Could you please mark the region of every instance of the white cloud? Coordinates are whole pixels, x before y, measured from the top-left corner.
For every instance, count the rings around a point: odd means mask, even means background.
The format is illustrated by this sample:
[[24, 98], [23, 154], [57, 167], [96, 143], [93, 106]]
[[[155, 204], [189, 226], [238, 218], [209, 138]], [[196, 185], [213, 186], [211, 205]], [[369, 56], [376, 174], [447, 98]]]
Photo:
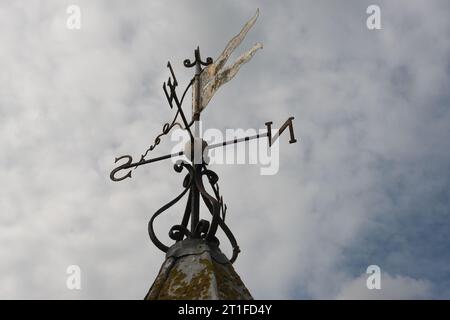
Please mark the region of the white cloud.
[[392, 276], [387, 273], [382, 273], [381, 278], [381, 289], [375, 289], [369, 290], [366, 285], [366, 281], [369, 275], [363, 274], [357, 278], [350, 280], [343, 284], [341, 290], [336, 298], [345, 300], [350, 299], [364, 300], [385, 299], [389, 300], [394, 299], [428, 299], [431, 295], [431, 283], [426, 280], [415, 279], [407, 276], [398, 275]]

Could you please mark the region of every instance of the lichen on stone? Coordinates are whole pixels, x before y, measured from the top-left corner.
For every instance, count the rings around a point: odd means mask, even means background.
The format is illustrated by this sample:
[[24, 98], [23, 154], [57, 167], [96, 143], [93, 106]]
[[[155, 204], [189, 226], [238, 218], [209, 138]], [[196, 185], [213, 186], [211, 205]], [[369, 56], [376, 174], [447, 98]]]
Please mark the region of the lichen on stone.
[[192, 254], [176, 258], [169, 264], [163, 265], [160, 273], [156, 279], [145, 299], [176, 300], [219, 299], [227, 300], [248, 299], [252, 299], [251, 295], [234, 269], [231, 263], [219, 263], [212, 258], [209, 251], [205, 251], [199, 254]]

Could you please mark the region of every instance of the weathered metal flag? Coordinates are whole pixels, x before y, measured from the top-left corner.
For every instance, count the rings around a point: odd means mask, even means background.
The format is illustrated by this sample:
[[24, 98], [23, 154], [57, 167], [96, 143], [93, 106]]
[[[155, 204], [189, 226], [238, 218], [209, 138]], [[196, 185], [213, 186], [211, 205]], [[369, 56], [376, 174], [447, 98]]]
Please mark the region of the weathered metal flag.
[[[255, 23], [259, 15], [259, 8], [253, 17], [247, 22], [239, 33], [229, 41], [227, 45], [219, 57], [213, 63], [208, 65], [201, 73], [199, 77], [199, 84], [193, 86], [192, 94], [193, 100], [193, 113], [200, 113], [208, 104], [213, 96], [220, 87], [232, 79], [237, 73], [242, 65], [248, 62], [253, 56], [257, 50], [263, 47], [261, 43], [256, 43], [252, 48], [240, 55], [232, 65], [225, 68], [224, 67], [230, 56], [243, 40], [248, 32]], [[198, 90], [200, 90], [200, 94], [196, 95]]]

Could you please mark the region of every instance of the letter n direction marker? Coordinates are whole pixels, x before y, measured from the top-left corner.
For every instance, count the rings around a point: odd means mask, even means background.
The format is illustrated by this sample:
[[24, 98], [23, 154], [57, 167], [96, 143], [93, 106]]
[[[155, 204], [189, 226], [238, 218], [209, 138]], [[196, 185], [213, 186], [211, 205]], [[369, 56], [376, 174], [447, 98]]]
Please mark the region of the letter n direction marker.
[[[274, 135], [272, 135], [272, 122], [265, 123], [268, 132], [208, 145], [199, 136], [198, 124], [201, 112], [214, 94], [210, 89], [201, 87], [204, 80], [208, 79], [216, 82], [215, 91], [221, 85], [231, 79], [239, 69], [241, 64], [247, 62], [262, 45], [258, 44], [238, 58], [234, 65], [224, 70], [225, 76], [219, 73], [231, 53], [240, 43], [259, 15], [259, 10], [255, 15], [243, 28], [239, 34], [232, 39], [216, 62], [210, 57], [202, 62], [199, 46], [194, 52], [195, 59], [192, 63], [188, 58], [184, 62], [184, 66], [188, 68], [195, 67], [195, 75], [185, 89], [181, 98], [177, 97], [176, 89], [179, 84], [169, 61], [167, 65], [170, 71], [171, 76], [162, 86], [171, 110], [176, 105], [176, 113], [172, 121], [163, 125], [162, 132], [155, 138], [154, 142], [146, 151], [138, 162], [133, 162], [133, 158], [128, 154], [115, 159], [115, 164], [125, 158], [126, 162], [113, 169], [110, 174], [110, 179], [117, 182], [131, 177], [132, 171], [142, 165], [185, 155], [189, 158], [192, 162], [178, 161], [174, 166], [175, 171], [179, 173], [184, 169], [188, 170], [183, 182], [184, 190], [176, 197], [155, 212], [148, 223], [148, 232], [151, 240], [162, 252], [167, 252], [169, 247], [161, 242], [156, 236], [153, 226], [154, 221], [157, 217], [176, 203], [189, 191], [186, 207], [181, 223], [172, 227], [169, 232], [170, 238], [178, 242], [188, 238], [201, 239], [218, 245], [219, 241], [215, 235], [219, 227], [223, 230], [233, 249], [231, 264], [235, 261], [240, 251], [237, 241], [225, 222], [227, 208], [219, 191], [217, 174], [207, 168], [207, 164], [202, 157], [197, 156], [199, 148], [203, 152], [203, 148], [207, 148], [207, 151], [229, 145], [267, 137], [270, 147], [288, 127], [290, 138], [289, 143], [295, 143], [293, 124], [294, 117], [290, 117]], [[149, 159], [146, 159], [147, 154], [155, 148], [161, 142], [161, 138], [169, 133], [176, 126], [189, 132], [190, 140], [189, 148], [183, 151]], [[188, 122], [182, 107], [186, 94], [192, 86], [192, 121]], [[200, 221], [200, 198], [202, 199], [212, 217], [210, 221], [202, 219]], [[213, 191], [213, 195], [207, 192], [203, 183], [205, 175]], [[116, 175], [123, 170], [129, 171], [120, 177]], [[182, 123], [177, 122], [180, 115]], [[186, 154], [186, 150], [190, 149], [190, 154]], [[190, 129], [194, 124], [194, 132]], [[187, 227], [190, 220], [190, 228]]]

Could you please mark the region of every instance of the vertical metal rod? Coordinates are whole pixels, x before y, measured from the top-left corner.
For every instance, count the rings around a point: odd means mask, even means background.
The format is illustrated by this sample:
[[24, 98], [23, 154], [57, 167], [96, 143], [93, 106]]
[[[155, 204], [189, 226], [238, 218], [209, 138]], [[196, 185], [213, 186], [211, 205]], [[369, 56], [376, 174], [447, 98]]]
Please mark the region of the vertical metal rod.
[[[199, 211], [200, 199], [199, 191], [194, 182], [191, 188], [192, 192], [191, 209], [191, 232], [194, 233], [197, 226], [199, 222], [200, 210]], [[194, 174], [199, 174], [197, 173], [199, 169], [196, 164], [194, 167]]]
[[[193, 100], [192, 113], [192, 119], [194, 122], [194, 139], [199, 137], [200, 103], [200, 83], [201, 63], [200, 50], [198, 46], [195, 52], [196, 63], [195, 82], [195, 96]], [[199, 190], [193, 182], [191, 193], [192, 197], [191, 206], [191, 232], [194, 233], [200, 218], [200, 199]], [[196, 156], [194, 141], [192, 141], [191, 148], [191, 160], [193, 163], [194, 172], [194, 176], [200, 174], [201, 164], [195, 164], [195, 154]]]

